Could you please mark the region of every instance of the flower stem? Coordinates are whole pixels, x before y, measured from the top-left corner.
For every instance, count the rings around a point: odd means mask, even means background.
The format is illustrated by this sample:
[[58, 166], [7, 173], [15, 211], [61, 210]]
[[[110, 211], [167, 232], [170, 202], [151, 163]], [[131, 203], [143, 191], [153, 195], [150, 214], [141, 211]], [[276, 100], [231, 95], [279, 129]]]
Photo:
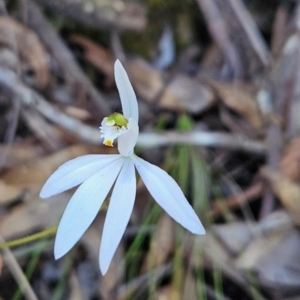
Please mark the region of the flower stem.
[[35, 234], [22, 238], [7, 242], [1, 243], [0, 244], [0, 249], [2, 249], [8, 247], [14, 247], [29, 243], [40, 239], [51, 235], [55, 234], [57, 230], [57, 226], [52, 226], [54, 227], [50, 227], [50, 228]]

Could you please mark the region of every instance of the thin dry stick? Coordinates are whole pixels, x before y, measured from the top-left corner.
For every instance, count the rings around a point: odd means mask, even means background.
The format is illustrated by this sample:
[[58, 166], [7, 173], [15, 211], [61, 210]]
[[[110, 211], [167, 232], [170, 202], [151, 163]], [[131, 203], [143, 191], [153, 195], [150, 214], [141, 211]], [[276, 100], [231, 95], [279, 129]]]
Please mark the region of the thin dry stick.
[[197, 0], [199, 6], [202, 10], [205, 19], [208, 25], [208, 28], [213, 38], [225, 55], [234, 70], [236, 78], [243, 78], [243, 69], [241, 63], [240, 57], [229, 37], [229, 34], [226, 29], [226, 25], [224, 21], [220, 12], [214, 2], [214, 0]]
[[142, 1], [126, 1], [90, 0], [36, 0], [36, 2], [49, 9], [76, 20], [83, 25], [104, 30], [109, 30], [116, 29], [121, 31], [128, 30], [141, 31], [145, 28], [147, 20], [146, 16], [146, 12], [144, 8], [141, 4]]
[[62, 138], [55, 127], [50, 125], [44, 117], [33, 108], [24, 108], [21, 113], [23, 118], [26, 122], [29, 128], [34, 132], [36, 136], [43, 144], [48, 151], [52, 152], [62, 148], [67, 145]]
[[28, 4], [28, 25], [38, 34], [40, 38], [46, 46], [52, 53], [62, 67], [62, 69], [66, 71], [67, 75], [71, 81], [80, 83], [87, 93], [90, 93], [91, 99], [99, 110], [99, 117], [102, 118], [110, 114], [111, 111], [107, 103], [104, 98], [96, 89], [93, 85], [88, 77], [83, 72], [74, 58], [71, 52], [46, 19], [37, 5], [33, 1], [29, 1]]
[[[1, 171], [3, 167], [10, 149], [10, 146], [13, 142], [17, 128], [18, 123], [21, 104], [21, 102], [20, 98], [14, 98], [12, 102], [12, 108], [9, 115], [9, 119], [7, 128], [5, 134], [4, 139], [4, 143], [9, 146], [5, 149], [0, 158], [0, 171]], [[11, 49], [16, 57], [18, 57], [17, 42], [15, 37], [13, 33], [12, 32], [9, 36], [10, 41]], [[0, 14], [5, 16], [8, 17], [8, 15], [5, 4], [3, 0], [0, 0]], [[17, 72], [20, 73], [20, 65], [19, 63]]]
[[88, 126], [73, 118], [61, 112], [61, 111], [50, 104], [39, 94], [33, 90], [26, 86], [21, 83], [13, 72], [6, 70], [0, 69], [0, 88], [7, 96], [12, 97], [20, 97], [24, 106], [29, 106], [35, 109], [41, 113], [45, 117], [55, 123], [72, 132], [78, 136], [82, 140], [88, 142], [92, 144], [100, 144], [99, 131], [95, 128]]
[[233, 195], [225, 199], [218, 199], [213, 202], [211, 213], [214, 218], [219, 217], [222, 213], [223, 210], [222, 207], [226, 206], [226, 208], [235, 208], [245, 204], [256, 199], [263, 193], [265, 186], [265, 184], [261, 181], [260, 181], [240, 193]]
[[[5, 248], [2, 250], [4, 255], [4, 260], [6, 264], [16, 281], [23, 291], [25, 296], [28, 300], [38, 300], [38, 299], [32, 288], [14, 256], [10, 250], [9, 248]], [[5, 242], [2, 236], [0, 236], [0, 242], [3, 243]]]
[[283, 3], [278, 7], [273, 25], [271, 37], [272, 37], [271, 42], [271, 47], [272, 53], [274, 57], [277, 57], [281, 50], [287, 35], [288, 23], [289, 16], [288, 13], [288, 8], [286, 4], [286, 3], [281, 2]]
[[140, 133], [137, 145], [145, 148], [149, 148], [163, 146], [167, 146], [177, 144], [184, 144], [201, 146], [212, 147], [220, 147], [229, 149], [240, 150], [259, 153], [264, 154], [266, 151], [266, 146], [264, 142], [257, 141], [249, 139], [243, 135], [223, 133], [224, 132], [213, 132], [193, 131], [184, 133], [180, 133], [176, 131], [166, 131], [168, 132], [154, 133]]
[[[101, 144], [99, 129], [86, 125], [79, 121], [63, 113], [45, 100], [41, 95], [22, 84], [18, 79], [13, 72], [9, 72], [5, 70], [0, 70], [0, 86], [7, 95], [11, 97], [20, 97], [23, 103], [23, 105], [32, 107], [39, 111], [43, 116], [73, 133], [83, 141], [93, 144]], [[137, 146], [148, 148], [173, 145], [176, 144], [185, 144], [210, 147], [220, 147], [259, 153], [265, 154], [266, 150], [266, 143], [249, 139], [245, 136], [220, 132], [206, 132], [194, 131], [186, 133], [181, 133], [174, 131], [167, 131], [169, 132], [155, 133], [141, 133], [138, 139]]]
[[20, 110], [21, 106], [21, 102], [20, 98], [14, 98], [12, 102], [12, 108], [9, 116], [9, 120], [7, 128], [5, 133], [4, 142], [8, 147], [7, 146], [0, 157], [0, 171], [1, 171], [4, 165], [11, 146], [14, 140], [17, 128], [19, 117]]
[[271, 59], [271, 56], [269, 50], [256, 25], [251, 16], [245, 7], [242, 1], [228, 0], [236, 16], [240, 23], [241, 27], [244, 31], [246, 36], [247, 36], [249, 41], [257, 55], [263, 64], [264, 65], [268, 65]]

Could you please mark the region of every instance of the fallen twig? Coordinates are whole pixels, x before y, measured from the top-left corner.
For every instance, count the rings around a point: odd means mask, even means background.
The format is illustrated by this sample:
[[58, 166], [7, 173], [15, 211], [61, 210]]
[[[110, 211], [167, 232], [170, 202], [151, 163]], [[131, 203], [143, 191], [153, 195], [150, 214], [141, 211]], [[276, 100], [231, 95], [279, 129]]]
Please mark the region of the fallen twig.
[[[185, 144], [209, 147], [220, 147], [238, 150], [260, 153], [264, 154], [268, 148], [264, 142], [252, 140], [242, 135], [224, 133], [222, 132], [207, 132], [195, 131], [183, 133], [180, 133], [176, 131], [166, 131], [168, 132], [154, 133], [140, 133], [137, 146], [145, 148], [149, 148], [173, 145], [176, 144]], [[20, 97], [24, 105], [32, 106], [48, 119], [58, 125], [59, 125], [73, 133], [83, 141], [93, 144], [100, 144], [100, 134], [98, 129], [84, 124], [78, 120], [71, 117], [63, 113], [45, 100], [40, 94], [25, 86], [20, 82], [14, 73], [4, 70], [0, 70], [0, 87], [9, 92], [10, 96]]]
[[25, 120], [28, 126], [35, 134], [42, 143], [45, 148], [49, 151], [52, 152], [62, 148], [66, 145], [65, 141], [63, 140], [61, 136], [58, 132], [57, 128], [54, 128], [54, 126], [49, 124], [41, 114], [31, 108], [27, 109], [22, 109], [22, 116]]
[[64, 74], [69, 78], [69, 80], [75, 84], [81, 84], [83, 88], [86, 92], [90, 94], [91, 99], [99, 110], [99, 117], [102, 118], [110, 113], [110, 109], [107, 103], [104, 98], [96, 89], [93, 85], [90, 80], [81, 69], [68, 48], [49, 23], [45, 18], [37, 5], [32, 1], [28, 1], [28, 25], [34, 30], [62, 67], [62, 69], [68, 74]]
[[223, 17], [217, 6], [213, 0], [197, 0], [199, 6], [203, 12], [205, 18], [210, 32], [213, 38], [218, 45], [222, 50], [227, 59], [234, 71], [236, 78], [243, 78], [243, 68], [242, 68], [240, 56], [238, 52], [235, 48], [229, 37], [230, 35], [227, 29], [226, 24], [223, 19]]
[[175, 144], [185, 144], [198, 146], [213, 147], [220, 147], [238, 150], [260, 153], [265, 153], [267, 149], [266, 144], [263, 142], [252, 140], [242, 135], [223, 133], [225, 132], [214, 132], [194, 131], [182, 133], [175, 131], [166, 131], [168, 132], [154, 133], [140, 133], [138, 141], [137, 146], [148, 148], [163, 146], [167, 146]]
[[236, 16], [240, 23], [240, 27], [244, 30], [245, 34], [248, 38], [249, 42], [252, 46], [254, 50], [264, 66], [269, 64], [271, 59], [271, 55], [267, 46], [258, 29], [256, 24], [248, 11], [242, 1], [229, 0], [228, 2], [231, 6]]
[[213, 202], [212, 208], [211, 212], [213, 217], [215, 218], [219, 217], [222, 213], [223, 210], [222, 207], [226, 207], [226, 209], [231, 208], [236, 208], [247, 203], [256, 199], [263, 193], [265, 186], [265, 184], [261, 181], [259, 181], [251, 186], [247, 189], [241, 192], [231, 196], [225, 199], [218, 199]]
[[5, 150], [0, 157], [0, 171], [1, 171], [4, 165], [7, 158], [7, 156], [10, 150], [10, 146], [11, 146], [14, 140], [17, 128], [19, 117], [21, 102], [20, 98], [19, 97], [13, 99], [12, 104], [11, 112], [10, 112], [8, 125], [5, 133], [4, 142], [8, 146]]
[[139, 1], [128, 1], [124, 2], [120, 1], [94, 0], [78, 0], [74, 1], [64, 0], [37, 0], [39, 3], [52, 10], [57, 11], [76, 20], [85, 25], [97, 28], [104, 29], [131, 30], [140, 31], [144, 29], [147, 22], [146, 15], [146, 11]]
[[2, 89], [4, 93], [11, 97], [15, 97], [20, 98], [24, 106], [31, 106], [37, 110], [45, 117], [49, 120], [61, 126], [66, 129], [75, 134], [82, 140], [92, 144], [100, 144], [99, 134], [100, 135], [99, 131], [95, 128], [88, 126], [77, 120], [61, 112], [61, 111], [50, 104], [38, 93], [22, 84], [18, 79], [15, 73], [8, 70], [0, 69], [0, 89]]
[[[28, 281], [17, 261], [13, 254], [12, 253], [9, 248], [5, 248], [2, 250], [4, 255], [4, 260], [6, 264], [10, 270], [11, 274], [12, 274], [16, 281], [22, 289], [26, 298], [26, 299], [31, 300], [38, 300], [38, 299]], [[0, 242], [3, 243], [5, 242], [1, 235], [0, 238]]]

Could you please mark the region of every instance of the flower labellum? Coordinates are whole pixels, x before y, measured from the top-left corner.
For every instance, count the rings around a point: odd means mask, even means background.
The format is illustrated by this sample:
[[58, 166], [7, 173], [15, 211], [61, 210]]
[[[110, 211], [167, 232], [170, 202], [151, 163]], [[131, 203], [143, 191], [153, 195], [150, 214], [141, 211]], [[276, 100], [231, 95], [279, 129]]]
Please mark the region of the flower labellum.
[[126, 131], [126, 127], [127, 127], [128, 121], [122, 114], [118, 113], [115, 113], [110, 116], [105, 118], [104, 118], [101, 124], [100, 130], [101, 134], [101, 138], [104, 138], [104, 145], [112, 147], [113, 145], [113, 140], [124, 133]]
[[70, 200], [64, 212], [59, 224], [55, 241], [54, 254], [56, 259], [62, 257], [74, 246], [94, 220], [110, 189], [114, 186], [103, 230], [99, 259], [100, 268], [103, 275], [107, 272], [111, 261], [124, 233], [132, 212], [136, 194], [136, 180], [135, 169], [138, 171], [145, 185], [156, 202], [177, 222], [194, 234], [205, 234], [205, 230], [195, 212], [185, 197], [175, 180], [163, 170], [156, 166], [151, 164], [135, 155], [134, 150], [139, 133], [138, 118], [138, 108], [137, 99], [126, 72], [118, 59], [114, 64], [115, 77], [121, 100], [123, 114], [117, 113], [103, 119], [100, 129], [101, 136], [104, 140], [104, 145], [113, 146], [114, 139], [118, 139], [118, 146], [119, 154], [107, 155], [85, 155], [71, 160], [63, 164], [51, 175], [42, 188], [39, 196], [43, 198], [52, 196], [74, 187], [80, 185]]

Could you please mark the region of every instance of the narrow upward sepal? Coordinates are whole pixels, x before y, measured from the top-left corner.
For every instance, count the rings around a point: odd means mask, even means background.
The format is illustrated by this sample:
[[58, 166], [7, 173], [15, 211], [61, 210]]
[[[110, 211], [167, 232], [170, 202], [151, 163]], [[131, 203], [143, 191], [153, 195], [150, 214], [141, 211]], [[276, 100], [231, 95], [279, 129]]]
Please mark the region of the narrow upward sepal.
[[133, 118], [138, 124], [139, 115], [137, 99], [134, 91], [127, 74], [120, 61], [116, 60], [114, 67], [115, 79], [119, 93], [121, 101], [123, 111], [123, 115], [129, 120], [129, 118]]

